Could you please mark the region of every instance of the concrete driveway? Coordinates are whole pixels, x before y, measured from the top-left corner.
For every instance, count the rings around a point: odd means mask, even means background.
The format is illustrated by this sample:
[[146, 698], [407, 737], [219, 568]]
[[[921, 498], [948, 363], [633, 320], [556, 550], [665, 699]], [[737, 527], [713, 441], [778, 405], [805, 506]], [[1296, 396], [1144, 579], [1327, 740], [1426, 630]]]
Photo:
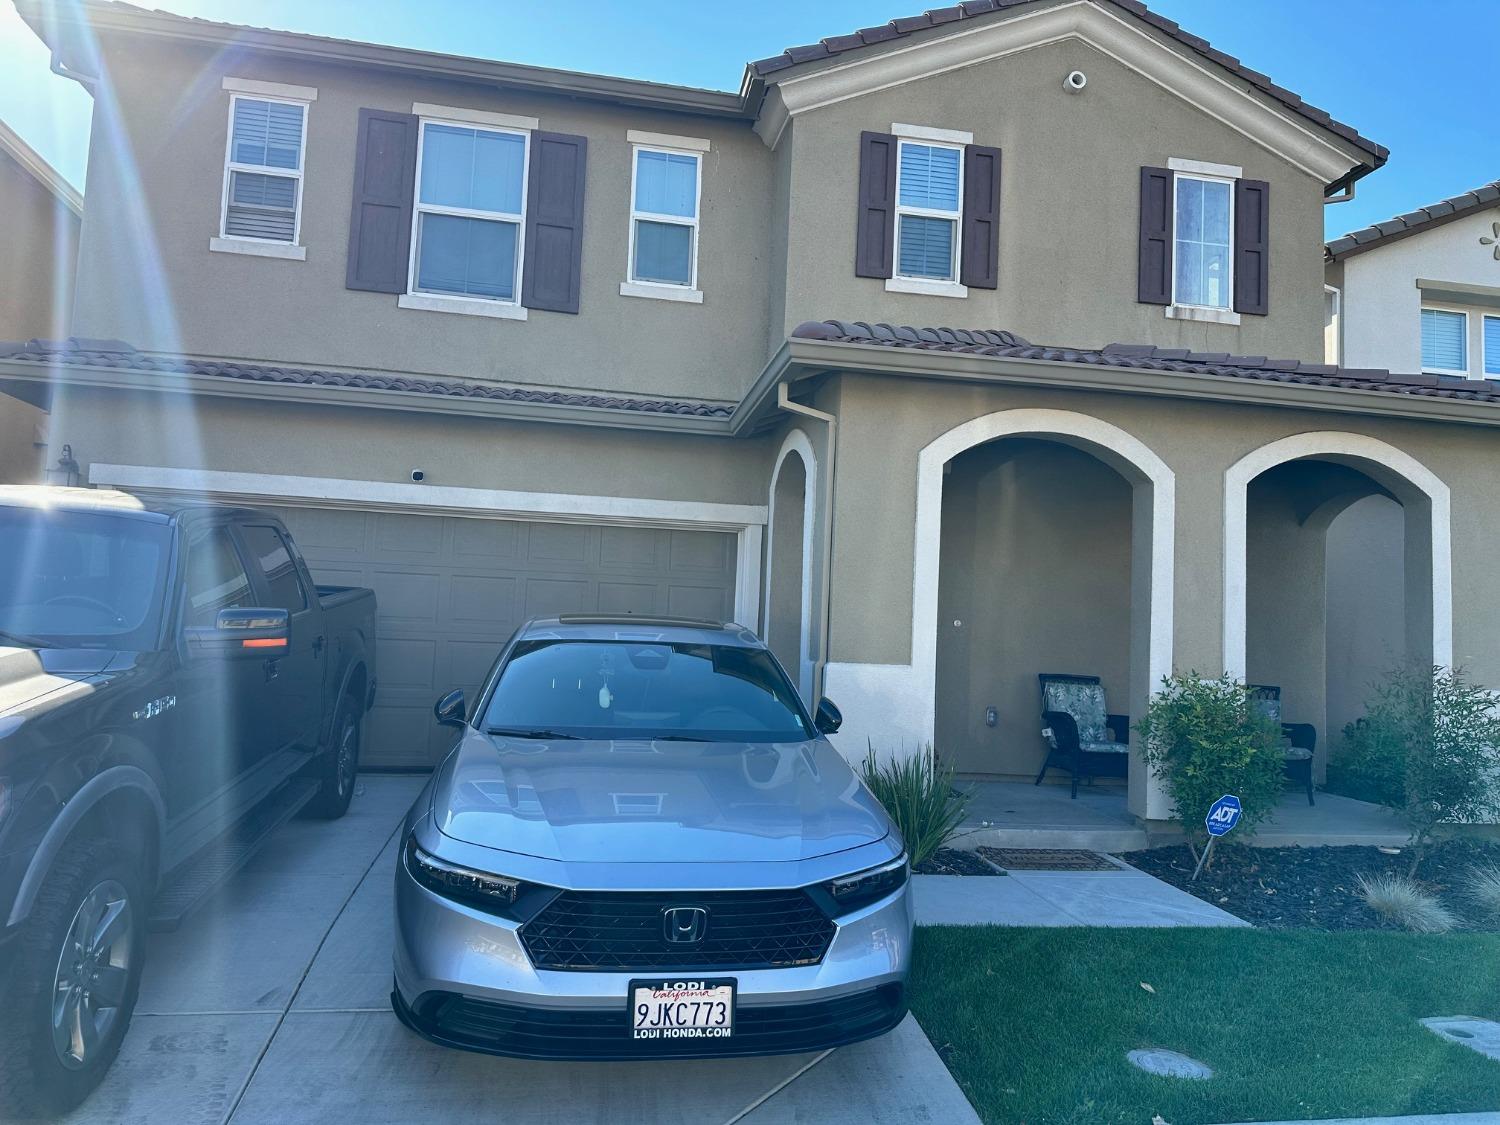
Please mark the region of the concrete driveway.
[[506, 1122], [778, 1123], [783, 1122], [938, 1122], [962, 1125], [979, 1120], [912, 1018], [887, 1037], [828, 1053], [745, 1060], [638, 1063], [536, 1063], [440, 1049], [404, 1030], [389, 1009], [392, 875], [400, 821], [423, 781], [415, 776], [364, 776], [349, 815], [339, 822], [293, 821], [177, 933], [153, 935], [137, 1012], [119, 1059], [99, 1090], [68, 1121], [105, 1123], [317, 1123]]

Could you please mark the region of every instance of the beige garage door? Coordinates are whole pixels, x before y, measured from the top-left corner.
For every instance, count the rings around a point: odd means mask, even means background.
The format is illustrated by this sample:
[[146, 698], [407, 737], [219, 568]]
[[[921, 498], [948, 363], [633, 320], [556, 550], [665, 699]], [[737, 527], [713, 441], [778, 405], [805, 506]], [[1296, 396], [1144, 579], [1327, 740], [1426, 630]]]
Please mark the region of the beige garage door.
[[435, 699], [450, 688], [461, 687], [472, 701], [501, 644], [518, 624], [532, 616], [569, 612], [658, 613], [729, 621], [733, 616], [736, 538], [728, 533], [333, 510], [279, 508], [319, 583], [372, 587], [378, 598], [378, 698], [365, 732], [364, 765], [371, 768], [431, 767], [452, 743], [452, 732], [439, 729], [430, 714]]

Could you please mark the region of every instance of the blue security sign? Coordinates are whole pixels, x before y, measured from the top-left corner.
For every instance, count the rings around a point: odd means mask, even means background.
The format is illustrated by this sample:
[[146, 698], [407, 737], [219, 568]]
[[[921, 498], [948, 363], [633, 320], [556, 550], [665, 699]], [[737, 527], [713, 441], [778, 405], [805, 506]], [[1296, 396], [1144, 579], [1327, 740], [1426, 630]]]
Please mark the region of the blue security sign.
[[1205, 820], [1207, 830], [1211, 836], [1216, 838], [1225, 835], [1237, 825], [1242, 813], [1241, 802], [1237, 796], [1227, 794], [1220, 797], [1211, 807]]

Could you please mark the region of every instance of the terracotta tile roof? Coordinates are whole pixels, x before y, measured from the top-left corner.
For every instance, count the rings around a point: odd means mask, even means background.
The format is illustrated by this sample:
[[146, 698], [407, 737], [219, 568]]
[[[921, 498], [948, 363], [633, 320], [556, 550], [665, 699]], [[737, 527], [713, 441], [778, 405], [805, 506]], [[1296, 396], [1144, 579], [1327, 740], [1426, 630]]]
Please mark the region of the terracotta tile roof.
[[1354, 369], [1299, 361], [1161, 348], [1150, 345], [1114, 343], [1095, 349], [1035, 345], [1008, 331], [902, 327], [881, 323], [824, 321], [802, 323], [791, 333], [794, 339], [830, 341], [880, 347], [993, 356], [1005, 358], [1221, 376], [1228, 378], [1385, 392], [1407, 395], [1500, 403], [1500, 381], [1421, 374], [1399, 374], [1380, 369]]
[[[1093, 0], [1096, 4], [1118, 8], [1156, 28], [1205, 59], [1223, 67], [1286, 108], [1341, 137], [1370, 155], [1370, 171], [1383, 165], [1389, 156], [1389, 149], [1361, 135], [1357, 130], [1332, 118], [1327, 112], [1303, 101], [1297, 94], [1272, 82], [1268, 76], [1254, 70], [1136, 0]], [[934, 27], [979, 17], [1031, 3], [1035, 0], [968, 0], [955, 6], [939, 8], [847, 34], [825, 38], [814, 44], [792, 47], [778, 55], [750, 63], [753, 74], [762, 78], [802, 63], [827, 59], [863, 47], [900, 38]]]
[[1461, 194], [1349, 233], [1326, 243], [1325, 256], [1329, 261], [1338, 260], [1394, 239], [1418, 233], [1490, 207], [1500, 204], [1500, 179]]
[[0, 342], [0, 361], [33, 363], [39, 366], [62, 365], [207, 376], [259, 382], [356, 388], [503, 401], [721, 419], [728, 419], [733, 407], [711, 402], [628, 397], [461, 382], [410, 376], [261, 365], [181, 356], [145, 354], [123, 341], [71, 337], [61, 341]]

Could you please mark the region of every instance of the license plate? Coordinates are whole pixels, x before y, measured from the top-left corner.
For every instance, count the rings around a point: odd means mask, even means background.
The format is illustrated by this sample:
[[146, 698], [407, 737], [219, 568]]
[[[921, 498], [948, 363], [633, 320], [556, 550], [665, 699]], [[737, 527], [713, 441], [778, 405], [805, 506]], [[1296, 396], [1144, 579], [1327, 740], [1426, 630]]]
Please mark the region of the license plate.
[[728, 1039], [733, 1033], [735, 983], [734, 979], [693, 980], [689, 979], [671, 980], [631, 980], [629, 988], [631, 1039], [638, 1041], [674, 1039]]

